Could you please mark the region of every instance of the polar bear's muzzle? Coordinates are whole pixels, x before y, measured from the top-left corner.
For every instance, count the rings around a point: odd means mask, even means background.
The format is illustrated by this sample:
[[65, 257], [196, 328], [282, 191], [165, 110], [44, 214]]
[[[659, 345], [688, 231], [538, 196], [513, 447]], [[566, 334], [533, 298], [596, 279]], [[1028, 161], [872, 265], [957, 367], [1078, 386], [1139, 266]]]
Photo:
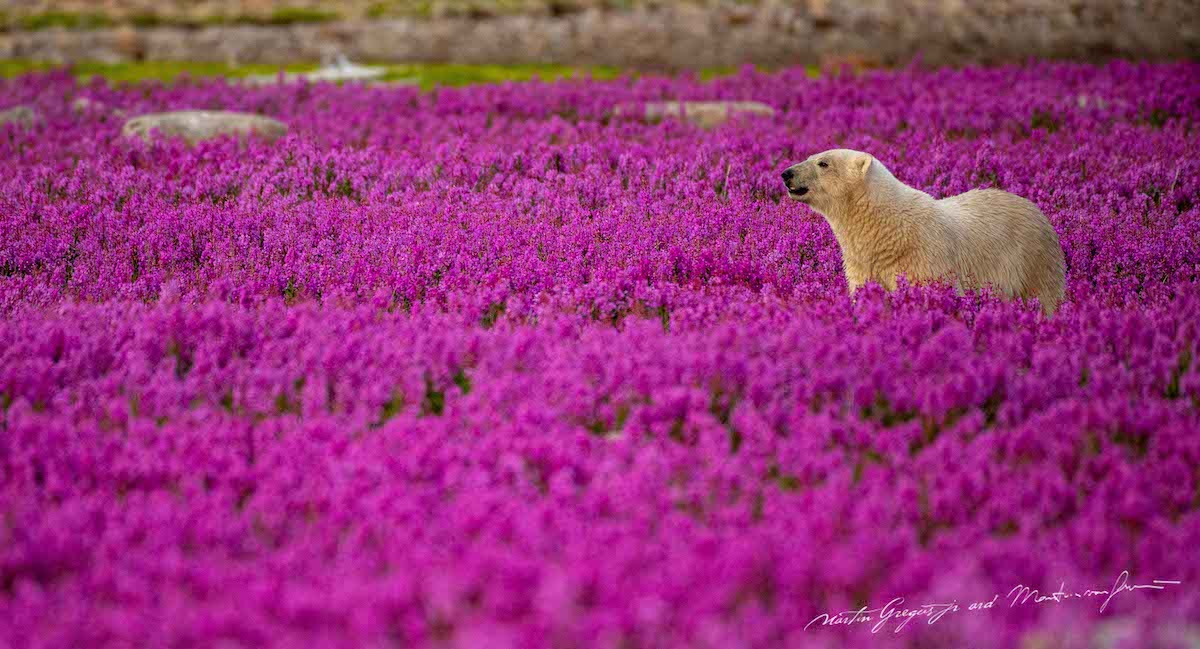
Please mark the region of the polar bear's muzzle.
[[788, 191], [789, 197], [795, 200], [800, 200], [809, 192], [809, 188], [800, 182], [794, 166], [784, 171], [781, 176]]

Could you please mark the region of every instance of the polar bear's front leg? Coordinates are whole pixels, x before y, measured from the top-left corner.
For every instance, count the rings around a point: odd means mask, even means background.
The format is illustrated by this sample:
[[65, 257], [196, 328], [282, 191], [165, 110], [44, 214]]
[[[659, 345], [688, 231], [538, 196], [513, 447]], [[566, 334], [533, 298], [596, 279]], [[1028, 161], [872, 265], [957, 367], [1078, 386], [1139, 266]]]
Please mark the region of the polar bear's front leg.
[[851, 264], [845, 263], [844, 270], [847, 281], [849, 294], [852, 296], [856, 293], [856, 291], [864, 285], [867, 279], [866, 273], [861, 272], [861, 270]]
[[894, 292], [897, 288], [897, 279], [898, 275], [895, 273], [889, 273], [882, 276], [879, 281], [880, 285], [888, 292]]

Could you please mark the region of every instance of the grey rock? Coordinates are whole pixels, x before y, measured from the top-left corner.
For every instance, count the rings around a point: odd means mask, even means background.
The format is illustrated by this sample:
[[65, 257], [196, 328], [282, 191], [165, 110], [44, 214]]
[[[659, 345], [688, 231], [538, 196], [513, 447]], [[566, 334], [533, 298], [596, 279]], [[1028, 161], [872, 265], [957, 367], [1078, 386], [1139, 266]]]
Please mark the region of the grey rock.
[[165, 137], [181, 137], [190, 143], [232, 134], [243, 137], [253, 133], [272, 141], [284, 136], [288, 129], [284, 123], [275, 119], [255, 114], [225, 111], [186, 110], [137, 116], [127, 121], [122, 130], [122, 135], [142, 138], [148, 141], [154, 131]]
[[30, 127], [36, 120], [38, 116], [35, 110], [28, 106], [21, 105], [10, 108], [6, 110], [0, 111], [0, 127], [7, 124], [15, 124], [21, 127], [26, 128]]
[[87, 97], [78, 97], [72, 101], [71, 106], [72, 111], [76, 114], [83, 114], [99, 107], [98, 103]]
[[681, 119], [704, 128], [712, 128], [724, 123], [737, 116], [773, 116], [776, 112], [773, 107], [759, 102], [751, 101], [671, 101], [667, 102], [653, 102], [645, 104], [625, 104], [617, 107], [615, 113], [620, 116], [630, 116], [639, 117], [649, 121], [658, 121], [668, 118]]

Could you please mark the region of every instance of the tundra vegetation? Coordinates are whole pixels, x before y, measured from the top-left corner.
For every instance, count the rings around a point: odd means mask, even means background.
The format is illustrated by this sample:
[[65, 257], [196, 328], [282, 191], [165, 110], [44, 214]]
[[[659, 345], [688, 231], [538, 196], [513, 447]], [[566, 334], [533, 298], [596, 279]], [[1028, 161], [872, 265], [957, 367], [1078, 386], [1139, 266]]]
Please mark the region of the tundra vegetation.
[[[1028, 64], [1024, 66], [829, 74], [745, 71], [713, 80], [645, 76], [420, 89], [355, 83], [247, 85], [216, 79], [81, 84], [62, 69], [0, 80], [1, 108], [28, 107], [0, 132], [0, 645], [36, 647], [114, 646], [935, 647], [1089, 646], [1117, 636], [1175, 642], [1200, 620], [1200, 284], [1200, 88], [1198, 64]], [[866, 287], [849, 300], [837, 246], [824, 220], [786, 199], [780, 169], [835, 145], [874, 152], [904, 182], [939, 196], [998, 186], [1036, 202], [1059, 233], [1067, 261], [1067, 297], [1057, 314], [943, 286]], [[288, 125], [281, 139], [223, 137], [202, 142], [121, 136], [123, 122], [141, 114], [182, 109], [258, 112]], [[708, 131], [672, 117], [656, 123], [613, 112], [621, 104], [670, 100], [759, 100], [777, 114], [739, 116]], [[886, 606], [896, 596], [908, 607], [956, 601], [962, 610], [874, 634], [863, 624], [805, 625], [823, 614]], [[1131, 585], [1177, 579], [1183, 586], [1118, 592], [1103, 609], [1095, 598], [1007, 602], [1011, 588], [1105, 590], [1127, 569]]]

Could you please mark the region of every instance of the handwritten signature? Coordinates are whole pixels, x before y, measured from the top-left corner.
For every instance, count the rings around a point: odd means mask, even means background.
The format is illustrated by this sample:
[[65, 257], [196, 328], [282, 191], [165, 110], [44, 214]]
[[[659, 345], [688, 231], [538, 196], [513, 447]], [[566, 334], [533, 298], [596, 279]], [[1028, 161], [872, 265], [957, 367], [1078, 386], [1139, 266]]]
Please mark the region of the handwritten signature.
[[[989, 600], [982, 600], [961, 605], [956, 601], [948, 603], [927, 603], [911, 608], [905, 606], [905, 597], [895, 597], [882, 607], [870, 608], [864, 606], [860, 609], [831, 614], [823, 613], [815, 617], [805, 626], [806, 630], [814, 626], [849, 626], [870, 624], [871, 632], [876, 634], [890, 623], [895, 625], [893, 632], [898, 633], [914, 619], [925, 618], [927, 624], [933, 625], [947, 615], [964, 610], [971, 612], [992, 609], [1001, 601], [1001, 594], [996, 594]], [[1033, 604], [1058, 603], [1071, 599], [1105, 597], [1098, 610], [1103, 613], [1113, 598], [1122, 593], [1145, 589], [1162, 590], [1169, 586], [1182, 584], [1176, 580], [1154, 580], [1150, 583], [1131, 584], [1129, 571], [1122, 571], [1109, 590], [1086, 589], [1081, 591], [1068, 590], [1064, 581], [1056, 591], [1045, 593], [1025, 585], [1014, 586], [1003, 598], [1010, 608], [1020, 605]]]

